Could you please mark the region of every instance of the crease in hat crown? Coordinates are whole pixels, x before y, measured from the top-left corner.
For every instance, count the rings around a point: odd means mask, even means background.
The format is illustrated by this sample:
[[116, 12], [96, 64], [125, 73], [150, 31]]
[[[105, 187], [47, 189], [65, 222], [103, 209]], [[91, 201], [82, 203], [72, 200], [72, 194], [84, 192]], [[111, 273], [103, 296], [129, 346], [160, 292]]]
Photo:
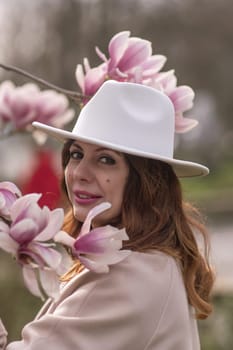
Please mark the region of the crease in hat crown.
[[104, 146], [109, 148], [127, 153], [154, 159], [162, 160], [172, 165], [178, 176], [194, 176], [205, 175], [209, 172], [207, 168], [199, 164], [185, 161], [177, 160], [173, 158], [174, 146], [175, 122], [175, 113], [173, 105], [169, 97], [157, 90], [140, 84], [124, 82], [118, 82], [110, 80], [105, 82], [87, 104], [82, 109], [75, 125], [71, 132], [49, 126], [34, 121], [33, 126], [45, 132], [50, 135], [62, 140], [72, 139]]

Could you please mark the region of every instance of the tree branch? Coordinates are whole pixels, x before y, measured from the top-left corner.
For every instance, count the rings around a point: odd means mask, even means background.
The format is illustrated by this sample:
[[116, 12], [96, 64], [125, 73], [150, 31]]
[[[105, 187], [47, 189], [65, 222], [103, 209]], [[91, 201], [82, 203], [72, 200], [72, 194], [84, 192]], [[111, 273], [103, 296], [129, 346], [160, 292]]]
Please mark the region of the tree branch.
[[88, 96], [85, 96], [80, 93], [76, 92], [77, 91], [68, 90], [61, 88], [38, 77], [35, 76], [17, 67], [0, 63], [0, 68], [2, 68], [5, 70], [11, 71], [23, 76], [24, 76], [36, 82], [52, 89], [56, 91], [64, 94], [70, 99], [74, 101], [79, 103], [81, 102], [83, 98], [87, 97], [88, 99]]

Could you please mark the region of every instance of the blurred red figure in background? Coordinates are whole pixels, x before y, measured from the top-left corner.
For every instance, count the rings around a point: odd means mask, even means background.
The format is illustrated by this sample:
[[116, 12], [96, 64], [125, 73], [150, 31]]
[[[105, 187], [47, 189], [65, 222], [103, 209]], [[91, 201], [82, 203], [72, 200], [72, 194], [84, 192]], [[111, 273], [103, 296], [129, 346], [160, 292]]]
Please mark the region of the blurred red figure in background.
[[26, 182], [22, 187], [22, 194], [34, 193], [34, 192], [43, 194], [38, 203], [42, 207], [45, 205], [52, 209], [56, 208], [59, 205], [61, 196], [60, 189], [60, 181], [58, 173], [54, 166], [53, 157], [53, 152], [46, 150], [40, 150], [35, 153], [36, 160], [35, 161], [35, 166]]

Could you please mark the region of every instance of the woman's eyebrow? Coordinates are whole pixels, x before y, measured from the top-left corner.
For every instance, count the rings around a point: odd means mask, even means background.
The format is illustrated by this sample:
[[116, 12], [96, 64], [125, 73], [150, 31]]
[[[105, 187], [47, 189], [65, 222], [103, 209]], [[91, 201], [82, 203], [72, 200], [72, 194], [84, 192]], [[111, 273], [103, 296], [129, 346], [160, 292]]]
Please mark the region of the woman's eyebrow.
[[117, 155], [122, 157], [123, 156], [121, 152], [111, 149], [103, 147], [99, 147], [101, 148], [97, 148], [96, 151], [109, 151], [117, 154]]
[[[117, 154], [118, 156], [123, 157], [123, 154], [121, 152], [111, 149], [104, 147], [99, 147], [95, 149], [96, 152], [109, 151]], [[74, 146], [74, 147], [79, 149], [83, 151], [83, 149], [79, 144], [75, 143], [74, 143], [70, 146]]]
[[73, 146], [81, 150], [82, 150], [82, 148], [79, 144], [73, 143], [72, 142], [71, 148]]

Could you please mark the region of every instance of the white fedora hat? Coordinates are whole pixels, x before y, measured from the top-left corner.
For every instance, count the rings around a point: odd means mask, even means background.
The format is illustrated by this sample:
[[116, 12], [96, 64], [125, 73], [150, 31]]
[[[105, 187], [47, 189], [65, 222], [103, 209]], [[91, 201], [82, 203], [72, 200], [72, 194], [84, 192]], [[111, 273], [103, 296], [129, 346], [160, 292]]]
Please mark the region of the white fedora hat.
[[71, 132], [56, 128], [37, 122], [33, 122], [34, 127], [46, 133], [63, 141], [71, 139], [98, 145], [122, 152], [139, 156], [163, 161], [171, 165], [176, 173], [178, 177], [187, 177], [208, 175], [209, 170], [204, 166], [197, 163], [181, 160], [173, 159], [174, 141], [175, 116], [173, 104], [167, 96], [161, 92], [149, 87], [139, 84], [123, 82], [124, 83], [109, 80], [102, 85], [97, 92], [83, 108], [72, 131]]

